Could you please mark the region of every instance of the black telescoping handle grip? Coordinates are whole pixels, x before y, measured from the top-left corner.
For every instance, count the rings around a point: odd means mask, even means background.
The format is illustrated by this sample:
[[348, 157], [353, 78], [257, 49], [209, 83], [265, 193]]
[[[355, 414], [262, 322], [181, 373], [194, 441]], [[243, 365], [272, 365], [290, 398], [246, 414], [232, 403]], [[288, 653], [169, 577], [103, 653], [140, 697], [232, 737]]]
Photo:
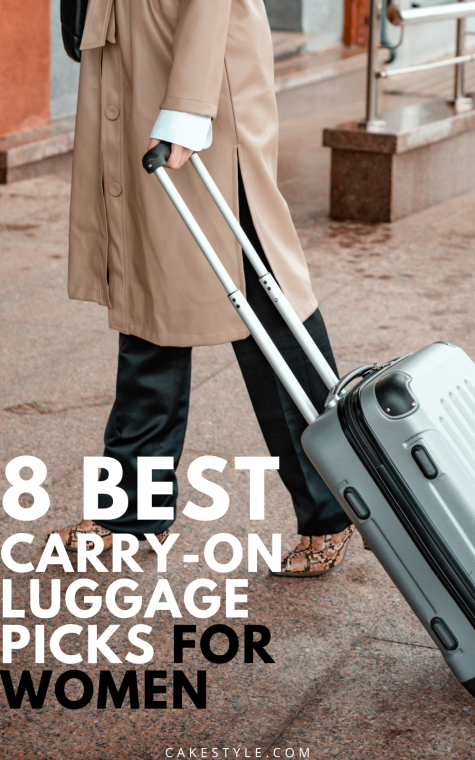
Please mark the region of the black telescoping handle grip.
[[142, 160], [143, 168], [150, 174], [154, 173], [159, 168], [165, 166], [171, 152], [171, 143], [163, 141], [151, 149], [144, 155]]

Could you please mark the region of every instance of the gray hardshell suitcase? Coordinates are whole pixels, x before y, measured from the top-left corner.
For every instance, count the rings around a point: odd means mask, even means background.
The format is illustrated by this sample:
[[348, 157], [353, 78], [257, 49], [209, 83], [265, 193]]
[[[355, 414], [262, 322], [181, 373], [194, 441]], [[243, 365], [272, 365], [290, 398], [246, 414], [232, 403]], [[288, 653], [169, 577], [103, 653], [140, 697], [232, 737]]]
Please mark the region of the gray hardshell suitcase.
[[252, 263], [263, 286], [330, 390], [324, 414], [318, 415], [311, 402], [219, 260], [163, 168], [171, 147], [162, 143], [144, 156], [144, 169], [156, 175], [223, 284], [233, 304], [309, 424], [302, 439], [305, 452], [439, 648], [458, 680], [475, 696], [475, 365], [460, 348], [440, 341], [390, 363], [362, 366], [338, 381], [270, 273], [266, 269], [197, 154], [190, 160]]

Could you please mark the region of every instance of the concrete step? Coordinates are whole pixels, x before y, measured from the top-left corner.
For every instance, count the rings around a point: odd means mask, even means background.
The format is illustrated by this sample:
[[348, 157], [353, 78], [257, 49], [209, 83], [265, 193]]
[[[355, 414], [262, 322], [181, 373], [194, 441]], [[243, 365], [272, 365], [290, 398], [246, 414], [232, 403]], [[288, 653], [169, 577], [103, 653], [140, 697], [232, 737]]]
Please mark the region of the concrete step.
[[316, 51], [276, 60], [275, 65], [275, 89], [276, 93], [327, 80], [365, 68], [367, 59], [366, 53], [359, 47], [352, 47], [339, 45], [323, 51]]
[[276, 31], [272, 31], [272, 38], [274, 53], [274, 59], [277, 60], [298, 54], [302, 52], [306, 45], [315, 36], [312, 34], [305, 34], [296, 32]]
[[17, 135], [8, 136], [0, 139], [0, 185], [63, 170], [71, 166], [74, 137], [75, 117], [71, 117], [66, 119], [54, 122], [47, 126]]

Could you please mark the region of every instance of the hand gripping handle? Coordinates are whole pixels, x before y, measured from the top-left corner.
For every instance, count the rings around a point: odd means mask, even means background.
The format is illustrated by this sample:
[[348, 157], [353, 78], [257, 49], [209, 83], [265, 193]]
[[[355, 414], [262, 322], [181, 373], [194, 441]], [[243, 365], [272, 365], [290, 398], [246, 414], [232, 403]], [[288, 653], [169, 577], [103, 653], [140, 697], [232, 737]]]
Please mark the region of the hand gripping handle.
[[160, 143], [152, 148], [143, 156], [142, 163], [144, 169], [150, 174], [154, 173], [159, 168], [165, 166], [171, 153], [171, 149], [172, 147], [170, 143], [162, 140]]

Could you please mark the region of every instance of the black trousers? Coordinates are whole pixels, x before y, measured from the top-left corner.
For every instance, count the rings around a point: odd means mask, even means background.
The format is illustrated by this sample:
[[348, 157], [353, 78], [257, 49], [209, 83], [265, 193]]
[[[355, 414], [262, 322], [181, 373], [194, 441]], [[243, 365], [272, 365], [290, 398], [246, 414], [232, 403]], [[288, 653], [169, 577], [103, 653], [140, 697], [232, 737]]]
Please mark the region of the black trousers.
[[[120, 334], [116, 397], [105, 432], [105, 456], [116, 458], [123, 467], [122, 488], [127, 492], [129, 503], [127, 511], [121, 518], [111, 521], [97, 521], [103, 526], [115, 532], [132, 533], [142, 540], [145, 533], [162, 533], [174, 520], [137, 521], [137, 457], [173, 456], [177, 468], [183, 450], [189, 406], [192, 349], [187, 347], [161, 347], [135, 336]], [[257, 418], [271, 455], [280, 458], [280, 475], [291, 496], [297, 517], [299, 534], [320, 535], [341, 531], [351, 523], [304, 453], [300, 439], [306, 427], [305, 421], [251, 336], [232, 344]], [[327, 392], [326, 388], [285, 323], [262, 288], [252, 267], [244, 256], [247, 299], [318, 410], [322, 411]], [[336, 373], [336, 365], [323, 319], [318, 308], [304, 323], [323, 354]], [[241, 224], [263, 261], [268, 264], [254, 228], [241, 181], [239, 191]], [[153, 506], [176, 506], [178, 489], [175, 472], [154, 470], [153, 480], [173, 481], [173, 495], [151, 497]], [[98, 507], [110, 506], [110, 497], [101, 494]], [[107, 478], [107, 472], [102, 472], [101, 479]]]

